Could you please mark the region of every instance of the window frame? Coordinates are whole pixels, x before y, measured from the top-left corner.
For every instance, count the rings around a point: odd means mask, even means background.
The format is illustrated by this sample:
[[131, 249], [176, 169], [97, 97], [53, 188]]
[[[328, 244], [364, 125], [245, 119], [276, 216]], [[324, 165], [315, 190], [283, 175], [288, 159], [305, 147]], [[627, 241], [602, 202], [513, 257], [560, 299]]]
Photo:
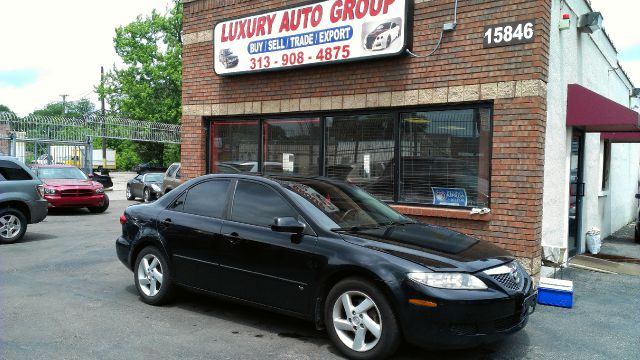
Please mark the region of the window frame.
[[[488, 152], [486, 156], [488, 161], [487, 167], [488, 173], [488, 202], [487, 207], [491, 207], [493, 144], [494, 114], [494, 103], [485, 101], [452, 105], [366, 108], [351, 110], [342, 110], [299, 112], [268, 114], [260, 114], [221, 116], [208, 116], [204, 118], [207, 125], [208, 136], [206, 138], [206, 173], [211, 175], [212, 167], [212, 127], [214, 122], [251, 121], [256, 121], [258, 128], [258, 169], [262, 169], [264, 161], [263, 149], [265, 145], [264, 140], [263, 126], [267, 120], [277, 120], [298, 119], [303, 117], [320, 119], [320, 135], [318, 167], [318, 176], [326, 176], [326, 153], [327, 137], [326, 118], [330, 117], [351, 116], [367, 114], [390, 114], [393, 120], [394, 156], [394, 179], [393, 200], [381, 200], [389, 205], [403, 205], [433, 208], [438, 209], [454, 209], [465, 210], [473, 208], [473, 206], [459, 206], [437, 205], [426, 203], [399, 201], [400, 197], [401, 126], [402, 114], [416, 112], [450, 111], [457, 110], [475, 110], [474, 117], [482, 109], [487, 109], [489, 117], [489, 125], [487, 131]], [[262, 173], [257, 171], [256, 175]]]

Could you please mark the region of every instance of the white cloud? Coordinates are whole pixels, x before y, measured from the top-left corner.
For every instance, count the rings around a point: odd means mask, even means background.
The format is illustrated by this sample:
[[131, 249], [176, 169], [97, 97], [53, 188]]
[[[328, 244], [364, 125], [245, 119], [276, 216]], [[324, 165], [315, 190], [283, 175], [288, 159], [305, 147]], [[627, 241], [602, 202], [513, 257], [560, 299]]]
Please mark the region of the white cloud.
[[170, 5], [171, 0], [112, 0], [107, 2], [80, 0], [64, 0], [58, 1], [39, 0], [35, 1], [0, 1], [0, 14], [4, 14], [0, 26], [2, 53], [0, 60], [0, 71], [35, 70], [40, 74], [37, 81], [23, 87], [0, 87], [0, 104], [6, 105], [20, 115], [25, 115], [52, 102], [61, 100], [60, 94], [69, 94], [68, 100], [79, 100], [83, 95], [98, 103], [92, 88], [100, 81], [100, 65], [108, 69], [119, 61], [112, 45], [116, 27], [130, 23], [140, 14], [150, 14], [154, 8], [163, 14]]
[[[639, 13], [640, 15], [640, 1], [634, 0], [591, 0], [593, 10], [601, 12], [603, 16], [603, 26], [619, 52], [623, 52], [627, 49], [634, 47], [640, 46], [640, 32], [636, 29]], [[630, 77], [635, 86], [640, 86], [640, 61], [620, 61], [623, 68]]]

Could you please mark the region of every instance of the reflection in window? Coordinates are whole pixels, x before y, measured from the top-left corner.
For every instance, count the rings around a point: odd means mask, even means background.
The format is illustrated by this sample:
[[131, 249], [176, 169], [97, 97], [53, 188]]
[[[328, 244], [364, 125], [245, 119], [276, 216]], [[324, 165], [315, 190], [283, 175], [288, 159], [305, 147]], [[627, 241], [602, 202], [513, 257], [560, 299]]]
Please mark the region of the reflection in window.
[[272, 189], [260, 184], [246, 181], [239, 181], [235, 193], [232, 208], [231, 220], [238, 222], [262, 226], [267, 226], [272, 225], [275, 217], [292, 217], [297, 218], [297, 214], [287, 202], [277, 193]]
[[258, 172], [259, 128], [258, 121], [214, 121], [211, 125], [211, 155], [212, 173], [228, 173], [251, 172]]
[[326, 117], [326, 176], [333, 178], [346, 181], [357, 185], [383, 200], [393, 200], [394, 186], [393, 176], [394, 172], [394, 133], [393, 118], [391, 114], [383, 113], [379, 114]]
[[400, 141], [400, 186], [399, 201], [409, 202], [456, 206], [488, 206], [489, 192], [489, 151], [490, 111], [486, 109], [465, 109], [463, 110], [453, 110], [407, 113], [401, 114]]
[[299, 119], [265, 120], [263, 124], [264, 157], [263, 170], [264, 173], [277, 173], [307, 175], [318, 175], [319, 168], [320, 142], [321, 138], [320, 121], [317, 117], [310, 119]]

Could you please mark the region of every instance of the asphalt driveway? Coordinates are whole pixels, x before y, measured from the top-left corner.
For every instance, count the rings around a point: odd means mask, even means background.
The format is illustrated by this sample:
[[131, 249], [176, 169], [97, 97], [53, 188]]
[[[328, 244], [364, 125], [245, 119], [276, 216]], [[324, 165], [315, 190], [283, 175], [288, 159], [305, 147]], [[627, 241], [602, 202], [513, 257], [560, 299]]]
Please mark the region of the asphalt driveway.
[[[43, 223], [30, 226], [24, 241], [20, 243], [0, 246], [0, 359], [252, 359], [340, 359], [324, 332], [316, 331], [310, 323], [194, 294], [184, 293], [171, 305], [163, 307], [147, 306], [139, 300], [133, 284], [133, 275], [115, 257], [114, 242], [120, 230], [118, 219], [125, 207], [135, 202], [113, 200], [106, 214], [91, 214], [84, 210], [57, 212], [49, 216]], [[575, 308], [567, 309], [540, 306], [525, 329], [501, 343], [470, 350], [450, 352], [429, 352], [415, 347], [403, 346], [396, 359], [640, 359], [640, 277], [596, 273], [583, 270], [569, 269], [563, 274], [575, 282]]]

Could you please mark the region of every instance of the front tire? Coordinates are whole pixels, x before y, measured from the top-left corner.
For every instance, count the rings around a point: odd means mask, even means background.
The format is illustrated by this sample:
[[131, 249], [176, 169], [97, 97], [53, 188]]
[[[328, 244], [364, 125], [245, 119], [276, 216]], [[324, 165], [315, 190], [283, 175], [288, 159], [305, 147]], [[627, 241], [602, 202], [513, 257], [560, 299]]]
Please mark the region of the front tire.
[[324, 313], [324, 319], [328, 334], [335, 346], [346, 356], [351, 359], [367, 360], [372, 359], [384, 359], [394, 354], [401, 341], [398, 325], [394, 312], [382, 291], [367, 280], [356, 278], [350, 278], [340, 282], [333, 287], [326, 299]]
[[153, 199], [150, 192], [149, 188], [145, 188], [143, 192], [143, 200], [145, 203], [148, 202], [152, 201]]
[[0, 243], [7, 244], [16, 242], [22, 239], [27, 229], [27, 222], [26, 218], [22, 212], [16, 209], [10, 208], [2, 208], [0, 211]]
[[129, 200], [134, 200], [135, 198], [132, 193], [129, 185], [127, 185], [126, 190], [126, 199]]
[[166, 303], [170, 300], [173, 293], [172, 275], [167, 260], [161, 251], [152, 246], [147, 246], [139, 253], [134, 266], [134, 282], [141, 299], [146, 303], [152, 305], [160, 305]]
[[640, 234], [638, 229], [636, 226], [634, 233], [634, 239], [636, 243], [640, 243]]

